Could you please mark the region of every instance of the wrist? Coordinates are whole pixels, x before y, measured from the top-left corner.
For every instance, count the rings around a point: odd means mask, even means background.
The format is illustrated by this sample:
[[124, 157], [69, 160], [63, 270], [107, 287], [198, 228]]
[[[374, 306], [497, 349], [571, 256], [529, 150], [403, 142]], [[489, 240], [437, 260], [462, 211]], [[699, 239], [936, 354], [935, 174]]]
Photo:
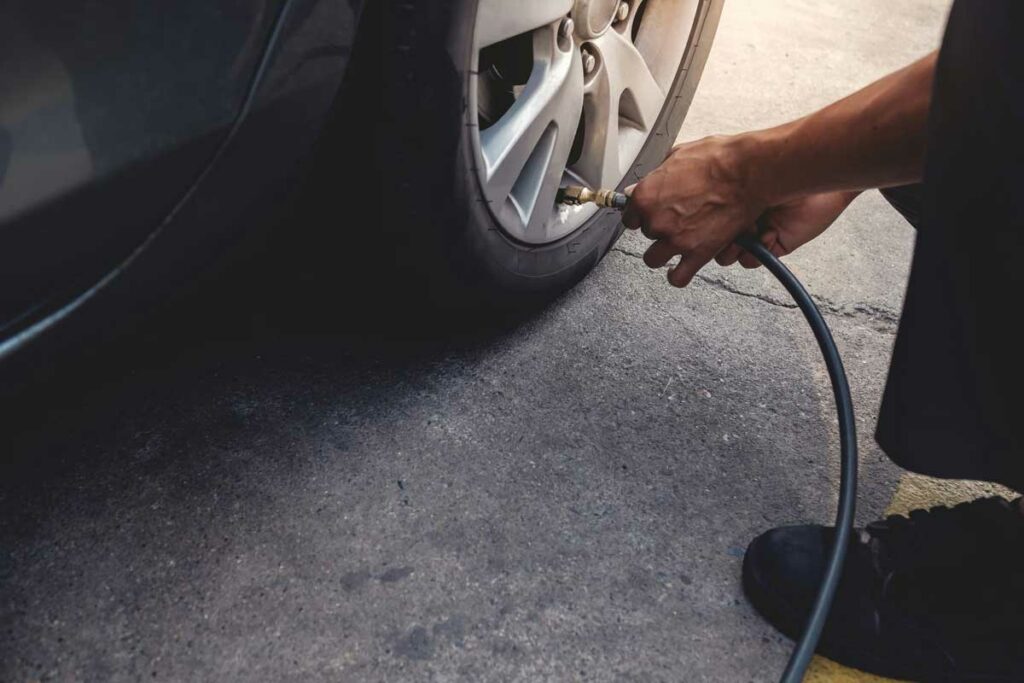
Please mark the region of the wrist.
[[732, 143], [738, 166], [737, 176], [742, 184], [744, 192], [753, 202], [765, 207], [782, 204], [803, 194], [793, 181], [792, 165], [794, 158], [791, 148], [792, 124], [786, 124], [779, 127], [741, 134], [734, 137]]

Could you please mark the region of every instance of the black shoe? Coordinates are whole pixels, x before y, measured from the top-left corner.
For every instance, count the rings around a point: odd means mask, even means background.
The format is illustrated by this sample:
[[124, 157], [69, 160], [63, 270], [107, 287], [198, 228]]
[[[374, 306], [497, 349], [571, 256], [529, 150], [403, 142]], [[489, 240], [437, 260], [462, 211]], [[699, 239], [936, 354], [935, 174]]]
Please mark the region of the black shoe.
[[[1024, 681], [1024, 519], [1017, 502], [990, 497], [948, 508], [912, 511], [908, 517], [892, 516], [854, 534], [835, 601], [817, 651], [839, 663], [878, 675], [922, 681]], [[747, 549], [743, 565], [743, 588], [754, 607], [781, 632], [792, 638], [800, 636], [823, 574], [834, 529], [811, 525], [776, 528], [756, 538]]]

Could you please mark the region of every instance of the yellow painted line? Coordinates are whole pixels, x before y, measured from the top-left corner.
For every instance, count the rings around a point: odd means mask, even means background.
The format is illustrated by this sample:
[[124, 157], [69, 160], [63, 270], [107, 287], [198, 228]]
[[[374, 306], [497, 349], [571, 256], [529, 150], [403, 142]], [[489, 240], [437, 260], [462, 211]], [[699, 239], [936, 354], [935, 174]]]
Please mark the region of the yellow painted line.
[[[904, 515], [915, 509], [925, 509], [939, 505], [950, 506], [982, 497], [998, 495], [1012, 500], [1018, 496], [1014, 492], [998, 485], [983, 482], [956, 480], [942, 480], [906, 472], [901, 479], [886, 511], [886, 515], [897, 514]], [[876, 676], [843, 666], [825, 658], [816, 656], [809, 667], [804, 683], [895, 683], [895, 680]]]
[[810, 665], [804, 680], [807, 683], [889, 683], [897, 680], [877, 676], [846, 667], [820, 656], [815, 656]]
[[997, 484], [976, 481], [954, 480], [942, 480], [906, 472], [902, 477], [886, 512], [887, 515], [896, 514], [904, 515], [915, 509], [925, 509], [939, 505], [949, 506], [983, 497], [1000, 496], [1011, 500], [1019, 497], [1014, 492]]

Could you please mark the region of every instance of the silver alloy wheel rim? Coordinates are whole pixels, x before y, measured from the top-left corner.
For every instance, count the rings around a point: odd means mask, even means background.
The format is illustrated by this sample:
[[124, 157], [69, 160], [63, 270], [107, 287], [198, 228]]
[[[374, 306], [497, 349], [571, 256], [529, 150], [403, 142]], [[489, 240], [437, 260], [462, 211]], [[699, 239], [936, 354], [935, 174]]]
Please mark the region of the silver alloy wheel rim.
[[[514, 102], [494, 120], [472, 129], [477, 170], [485, 202], [504, 231], [519, 241], [536, 245], [553, 242], [573, 232], [596, 212], [596, 208], [555, 206], [554, 199], [559, 186], [581, 184], [593, 187], [615, 187], [620, 184], [655, 128], [685, 52], [701, 0], [628, 0], [629, 11], [625, 21], [616, 17], [622, 0], [479, 0], [475, 26], [470, 103], [472, 113], [480, 110], [482, 81], [479, 72], [481, 51], [511, 40], [529, 40], [533, 58], [527, 81], [515, 89]], [[582, 55], [584, 49], [595, 57], [593, 71], [585, 73]], [[567, 16], [572, 18], [573, 33], [568, 38], [563, 34]], [[644, 17], [634, 31], [641, 5]]]

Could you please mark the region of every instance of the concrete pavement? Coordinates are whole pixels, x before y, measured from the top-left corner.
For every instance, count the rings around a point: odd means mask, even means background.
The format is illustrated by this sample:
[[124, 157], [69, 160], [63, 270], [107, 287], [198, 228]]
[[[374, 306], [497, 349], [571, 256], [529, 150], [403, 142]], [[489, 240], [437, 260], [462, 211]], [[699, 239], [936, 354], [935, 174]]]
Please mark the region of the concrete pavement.
[[[830, 519], [835, 498], [835, 439], [830, 390], [813, 339], [782, 291], [761, 271], [710, 268], [687, 291], [675, 291], [638, 259], [644, 240], [629, 234], [587, 280], [545, 312], [512, 330], [430, 342], [294, 337], [236, 341], [197, 337], [111, 368], [116, 378], [59, 395], [21, 424], [0, 485], [0, 680], [775, 680], [790, 648], [743, 601], [738, 580], [742, 551], [749, 539], [770, 525]], [[681, 138], [769, 125], [813, 109], [924, 53], [938, 43], [946, 0], [814, 4], [799, 0], [728, 0], [709, 65]], [[825, 305], [855, 389], [863, 459], [860, 519], [867, 521], [891, 507], [968, 495], [970, 489], [902, 478], [870, 440], [912, 247], [913, 233], [881, 199], [866, 194], [826, 236], [787, 261]], [[867, 680], [819, 661], [815, 680]]]

